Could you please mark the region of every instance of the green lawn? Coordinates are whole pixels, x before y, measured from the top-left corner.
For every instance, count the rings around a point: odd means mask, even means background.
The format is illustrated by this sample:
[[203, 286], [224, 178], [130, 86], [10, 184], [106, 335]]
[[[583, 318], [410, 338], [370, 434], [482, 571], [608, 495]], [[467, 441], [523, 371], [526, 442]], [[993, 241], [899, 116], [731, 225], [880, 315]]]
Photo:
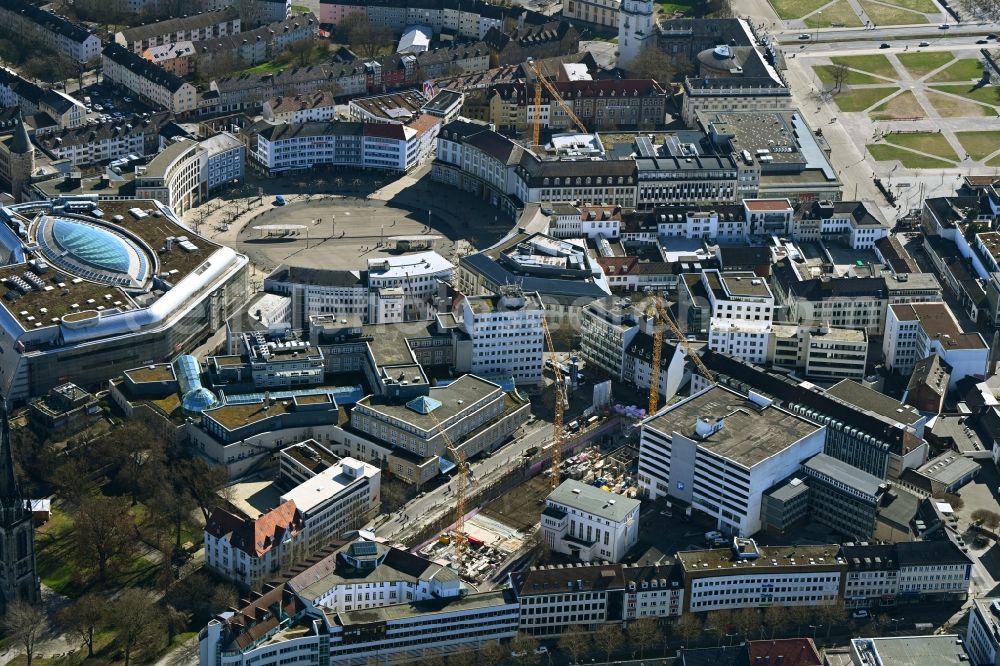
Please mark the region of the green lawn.
[[858, 27], [862, 26], [862, 22], [851, 7], [847, 0], [839, 0], [830, 6], [805, 18], [804, 22], [807, 27], [812, 28], [837, 27]]
[[927, 14], [935, 14], [940, 13], [940, 9], [933, 4], [930, 0], [880, 0], [885, 3]]
[[1000, 167], [1000, 155], [998, 155], [985, 163], [987, 166], [996, 167]]
[[930, 154], [947, 160], [957, 160], [958, 157], [945, 137], [941, 133], [921, 132], [922, 133], [892, 134], [885, 136], [885, 142], [895, 145]]
[[959, 85], [933, 85], [932, 89], [957, 95], [976, 101], [995, 106], [1000, 104], [1000, 89], [995, 86], [991, 85], [980, 87], [973, 87], [967, 84], [961, 84]]
[[887, 78], [895, 79], [897, 75], [896, 70], [886, 57], [880, 54], [871, 54], [873, 55], [850, 56], [833, 57], [830, 61], [834, 64], [841, 64], [853, 69], [859, 70]]
[[772, 6], [779, 17], [784, 20], [795, 19], [800, 18], [830, 3], [830, 0], [769, 0]]
[[[849, 70], [845, 79], [844, 84], [848, 85], [871, 84], [885, 83], [885, 80], [865, 73]], [[814, 67], [817, 77], [825, 84], [834, 86], [833, 65], [819, 65]]]
[[929, 22], [924, 14], [906, 10], [901, 8], [879, 4], [868, 0], [859, 0], [859, 2], [871, 20], [879, 26], [894, 25], [920, 24]]
[[898, 54], [897, 57], [900, 61], [913, 76], [918, 78], [947, 64], [953, 59], [953, 54], [946, 52], [918, 52], [916, 53], [906, 53]]
[[655, 3], [660, 12], [670, 15], [675, 13], [690, 14], [693, 7], [693, 2], [682, 0], [670, 0]]
[[848, 112], [856, 112], [863, 111], [877, 103], [880, 100], [895, 92], [897, 88], [889, 86], [868, 88], [845, 91], [835, 95], [834, 99], [841, 111]]
[[273, 61], [269, 61], [240, 71], [231, 76], [237, 76], [241, 74], [254, 74], [275, 73], [287, 67]]
[[308, 7], [301, 5], [297, 5], [293, 4], [291, 7], [292, 12], [296, 14], [305, 13], [309, 13], [312, 11]]
[[945, 168], [955, 165], [949, 162], [911, 152], [897, 147], [885, 144], [868, 145], [868, 151], [876, 161], [884, 161], [899, 160], [904, 167], [911, 168]]
[[981, 160], [1000, 149], [1000, 130], [992, 131], [973, 131], [955, 132], [956, 137], [973, 160]]
[[969, 58], [958, 60], [940, 72], [927, 80], [930, 82], [946, 82], [969, 81], [978, 81], [982, 76], [982, 69], [978, 60]]

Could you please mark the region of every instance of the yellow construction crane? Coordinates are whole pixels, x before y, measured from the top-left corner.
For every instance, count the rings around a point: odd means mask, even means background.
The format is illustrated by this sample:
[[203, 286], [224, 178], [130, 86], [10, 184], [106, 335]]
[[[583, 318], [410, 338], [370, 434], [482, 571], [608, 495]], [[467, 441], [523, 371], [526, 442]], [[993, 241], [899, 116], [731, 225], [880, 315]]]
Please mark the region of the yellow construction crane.
[[432, 412], [428, 412], [441, 434], [447, 448], [453, 455], [458, 472], [457, 478], [458, 486], [455, 492], [456, 500], [456, 508], [455, 527], [452, 533], [452, 544], [454, 548], [454, 565], [460, 578], [464, 572], [464, 558], [468, 540], [464, 526], [464, 519], [466, 512], [466, 488], [471, 475], [464, 454], [458, 450], [437, 418]]
[[692, 347], [677, 325], [664, 307], [659, 296], [654, 296], [651, 309], [654, 321], [653, 344], [653, 352], [651, 363], [648, 414], [652, 415], [658, 410], [660, 364], [662, 356], [663, 328], [657, 321], [661, 322], [670, 328], [671, 332], [684, 347], [687, 357], [692, 360], [700, 374], [710, 382], [715, 382], [715, 377]]
[[537, 78], [535, 89], [534, 108], [533, 143], [534, 147], [540, 145], [541, 116], [541, 86], [545, 87], [550, 96], [550, 107], [552, 99], [558, 103], [580, 131], [586, 133], [588, 129], [575, 113], [571, 107], [561, 96], [555, 87], [544, 75], [538, 62], [534, 62], [532, 66]]
[[[563, 376], [557, 359], [553, 357], [553, 367], [555, 378], [555, 398], [551, 464], [551, 482], [553, 489], [560, 484], [561, 454], [564, 414], [566, 397], [565, 380]], [[548, 326], [543, 315], [542, 322], [546, 345], [554, 355], [555, 349]]]

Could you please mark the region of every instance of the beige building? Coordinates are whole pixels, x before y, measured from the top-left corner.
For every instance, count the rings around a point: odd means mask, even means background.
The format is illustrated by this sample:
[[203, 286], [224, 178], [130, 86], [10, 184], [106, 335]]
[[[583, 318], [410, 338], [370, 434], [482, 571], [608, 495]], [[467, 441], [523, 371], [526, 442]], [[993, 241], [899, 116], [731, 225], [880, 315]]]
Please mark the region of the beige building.
[[843, 379], [853, 379], [859, 381], [864, 378], [868, 349], [868, 340], [864, 329], [835, 328], [826, 325], [777, 323], [772, 325], [767, 358], [768, 362], [776, 366], [796, 371], [804, 377], [819, 381], [839, 381]]
[[562, 0], [563, 18], [570, 20], [576, 20], [608, 27], [617, 27], [621, 0]]
[[198, 106], [198, 96], [194, 86], [165, 69], [117, 44], [112, 43], [106, 46], [102, 53], [102, 65], [104, 78], [132, 91], [143, 100], [155, 106], [180, 115], [195, 111]]

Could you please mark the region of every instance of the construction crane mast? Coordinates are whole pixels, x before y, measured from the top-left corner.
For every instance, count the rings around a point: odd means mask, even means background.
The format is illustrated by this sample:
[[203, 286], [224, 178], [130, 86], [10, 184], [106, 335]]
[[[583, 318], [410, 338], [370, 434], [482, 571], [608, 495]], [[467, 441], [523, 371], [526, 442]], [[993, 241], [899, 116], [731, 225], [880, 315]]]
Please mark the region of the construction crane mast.
[[699, 373], [711, 382], [715, 382], [715, 377], [692, 347], [690, 343], [664, 307], [660, 296], [653, 296], [653, 304], [650, 309], [654, 321], [653, 344], [653, 351], [651, 363], [648, 414], [653, 414], [658, 410], [660, 365], [662, 357], [662, 352], [664, 328], [662, 324], [666, 325], [685, 350], [687, 357], [691, 359]]
[[[553, 359], [553, 367], [555, 378], [555, 398], [553, 428], [551, 466], [551, 483], [553, 488], [557, 487], [560, 482], [562, 437], [566, 395], [565, 379], [563, 376], [557, 359]], [[555, 349], [547, 323], [543, 315], [542, 322], [546, 345], [554, 355]]]
[[561, 96], [553, 84], [544, 76], [538, 63], [534, 62], [532, 67], [537, 79], [535, 88], [534, 107], [533, 140], [533, 145], [540, 146], [541, 114], [541, 86], [544, 86], [551, 99], [558, 103], [563, 110], [581, 132], [587, 133], [588, 129], [575, 113], [572, 108]]
[[455, 525], [452, 535], [452, 543], [454, 547], [454, 566], [460, 578], [464, 572], [464, 559], [467, 546], [468, 538], [465, 532], [464, 520], [466, 513], [466, 490], [471, 474], [464, 454], [458, 450], [436, 416], [429, 412], [428, 414], [432, 419], [439, 430], [447, 448], [455, 459], [458, 472], [457, 478], [458, 486], [455, 492], [456, 500], [456, 508]]

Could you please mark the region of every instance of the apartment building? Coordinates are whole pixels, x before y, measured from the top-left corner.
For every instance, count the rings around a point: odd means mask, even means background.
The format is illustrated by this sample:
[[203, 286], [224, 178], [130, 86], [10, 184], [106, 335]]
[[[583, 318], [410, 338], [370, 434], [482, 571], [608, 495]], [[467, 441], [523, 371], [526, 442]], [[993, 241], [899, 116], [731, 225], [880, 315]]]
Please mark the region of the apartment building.
[[280, 96], [285, 97], [324, 91], [346, 96], [364, 94], [367, 90], [367, 71], [362, 63], [336, 63], [291, 69], [272, 73], [255, 74], [244, 73], [213, 80], [202, 96], [198, 108], [199, 114], [221, 114], [248, 111], [258, 112], [264, 101]]
[[761, 547], [753, 539], [736, 538], [732, 548], [679, 551], [677, 558], [683, 570], [685, 595], [684, 612], [705, 612], [767, 606], [799, 607], [831, 606], [840, 603], [843, 597], [847, 565], [836, 544], [780, 547]]
[[[754, 363], [764, 363], [767, 359], [770, 342], [775, 300], [765, 280], [750, 272], [722, 272], [716, 269], [701, 271], [700, 285], [686, 279], [678, 281], [678, 314], [683, 326], [694, 335], [708, 333], [709, 348]], [[705, 316], [692, 312], [703, 308], [708, 314], [708, 329], [695, 330], [691, 326], [692, 321], [704, 324]]]
[[[876, 206], [856, 201], [815, 201], [802, 204], [796, 212], [794, 225], [801, 231], [796, 240], [836, 240], [853, 249], [873, 249], [878, 240], [888, 237], [891, 227]], [[805, 230], [818, 228], [818, 238]]]
[[117, 32], [113, 42], [137, 54], [141, 54], [149, 48], [184, 41], [197, 42], [235, 34], [241, 31], [240, 14], [234, 6], [151, 23], [147, 23]]
[[191, 41], [196, 67], [202, 72], [221, 71], [235, 71], [262, 63], [274, 58], [296, 43], [303, 43], [316, 38], [319, 32], [318, 20], [313, 14], [307, 13], [288, 18], [284, 17], [250, 30], [242, 31], [232, 31], [212, 30], [221, 34], [208, 36], [199, 41]]
[[100, 38], [85, 27], [38, 6], [19, 0], [1, 0], [0, 5], [0, 17], [3, 21], [6, 30], [24, 40], [41, 45], [80, 64], [93, 63], [100, 56], [101, 43]]
[[182, 115], [192, 112], [198, 108], [198, 95], [193, 85], [116, 43], [106, 45], [101, 54], [102, 71], [105, 79], [131, 91], [141, 99], [154, 106]]
[[866, 373], [869, 343], [867, 335], [863, 329], [846, 329], [814, 324], [796, 324], [774, 323], [771, 328], [766, 361], [774, 366], [792, 370], [804, 377], [823, 382], [839, 381], [845, 379], [862, 380]]
[[536, 25], [550, 21], [549, 17], [544, 14], [519, 7], [505, 8], [478, 1], [460, 4], [450, 0], [423, 0], [417, 5], [400, 0], [381, 0], [377, 3], [363, 2], [359, 0], [324, 0], [320, 5], [320, 15], [322, 23], [337, 24], [348, 16], [357, 13], [364, 15], [372, 24], [385, 27], [395, 32], [402, 32], [407, 26], [422, 25], [429, 27], [436, 34], [443, 31], [452, 32], [462, 38], [483, 39], [491, 28], [503, 28], [506, 19], [522, 24]]
[[575, 480], [565, 480], [547, 497], [540, 518], [541, 539], [544, 546], [551, 550], [585, 562], [602, 561], [619, 562], [637, 542], [639, 531], [639, 500], [612, 493]]
[[[566, 104], [576, 117], [593, 131], [658, 129], [666, 122], [667, 92], [653, 79], [595, 80], [552, 81], [562, 99], [562, 103], [552, 98], [547, 89], [543, 88], [541, 105], [537, 109], [539, 123], [546, 129], [575, 131], [576, 125], [562, 104]], [[496, 84], [486, 90], [489, 108], [489, 121], [501, 131], [522, 133], [530, 130], [536, 124], [535, 87], [541, 83], [524, 81]]]
[[515, 28], [508, 30], [504, 27], [492, 27], [482, 38], [491, 51], [491, 63], [495, 66], [500, 65], [521, 64], [530, 58], [537, 59], [561, 56], [568, 53], [575, 53], [579, 51], [580, 34], [569, 21], [551, 19], [541, 24], [532, 25], [520, 20]]
[[569, 20], [575, 20], [594, 24], [605, 27], [616, 27], [618, 23], [619, 8], [621, 4], [621, 0], [563, 0], [562, 7], [562, 15]]
[[144, 120], [136, 118], [60, 130], [35, 136], [35, 144], [53, 159], [67, 160], [74, 166], [85, 166], [108, 162], [125, 157], [151, 155], [159, 150], [159, 131], [168, 121], [169, 114], [159, 112]]
[[537, 292], [525, 292], [514, 284], [503, 288], [498, 294], [465, 296], [461, 301], [462, 326], [472, 342], [471, 373], [486, 377], [495, 376], [512, 377], [517, 385], [538, 385], [542, 380], [542, 373], [545, 342], [543, 324], [545, 309]]
[[616, 240], [620, 237], [622, 218], [622, 209], [618, 206], [582, 205], [577, 207], [566, 204], [556, 204], [552, 206], [553, 213], [547, 233], [557, 238], [585, 238], [596, 241], [605, 240], [611, 241]]
[[210, 570], [246, 589], [259, 589], [264, 582], [304, 558], [306, 554], [300, 537], [302, 529], [302, 518], [293, 502], [285, 502], [252, 520], [221, 508], [214, 509], [208, 519], [204, 530], [205, 564]]
[[970, 588], [972, 560], [950, 539], [889, 543], [848, 542], [841, 546], [839, 556], [847, 562], [848, 572], [844, 593], [845, 605], [849, 608], [891, 608], [901, 603], [965, 601]]
[[556, 636], [575, 624], [594, 631], [607, 623], [621, 623], [644, 617], [669, 618], [680, 615], [684, 601], [683, 580], [680, 567], [671, 562], [652, 565], [624, 565], [612, 563], [538, 566], [509, 574], [510, 586], [517, 599], [520, 609], [520, 630], [538, 637]]
[[714, 519], [718, 529], [728, 534], [749, 535], [761, 529], [761, 502], [764, 491], [796, 472], [803, 461], [823, 451], [826, 429], [773, 404], [771, 400], [755, 393], [747, 397], [718, 384], [699, 391], [688, 398], [668, 406], [641, 423], [638, 485], [645, 496], [654, 500], [664, 496], [675, 497]]
[[279, 96], [263, 102], [262, 111], [263, 119], [275, 124], [300, 124], [310, 122], [328, 122], [334, 119], [336, 112], [336, 102], [332, 93], [323, 91], [312, 93], [299, 94], [288, 97]]
[[646, 244], [655, 243], [662, 237], [670, 238], [703, 239], [715, 242], [741, 244], [747, 241], [750, 227], [739, 206], [719, 204], [720, 205], [656, 206], [647, 211], [632, 210], [623, 215], [623, 230], [621, 236], [623, 241]]
[[59, 130], [75, 128], [83, 124], [86, 114], [86, 108], [81, 102], [59, 91], [52, 89], [45, 90], [33, 82], [25, 79], [12, 70], [0, 66], [0, 106], [7, 108], [17, 107], [23, 117], [39, 114], [47, 115]]
[[887, 367], [898, 373], [910, 374], [916, 363], [935, 354], [951, 368], [948, 389], [953, 388], [958, 381], [966, 377], [986, 377], [989, 348], [979, 332], [964, 332], [946, 302], [890, 305], [888, 309], [883, 349]]

